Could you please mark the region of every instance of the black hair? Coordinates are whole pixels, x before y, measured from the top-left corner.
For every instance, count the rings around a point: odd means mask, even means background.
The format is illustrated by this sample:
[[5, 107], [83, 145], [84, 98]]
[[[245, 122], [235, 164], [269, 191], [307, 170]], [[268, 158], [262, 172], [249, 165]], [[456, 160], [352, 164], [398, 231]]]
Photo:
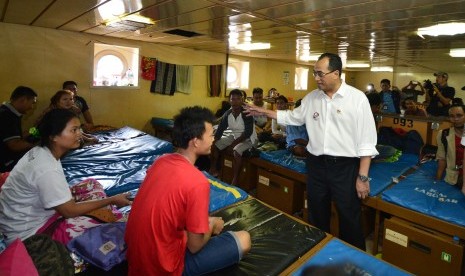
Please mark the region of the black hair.
[[[213, 124], [215, 118], [212, 112], [207, 108], [196, 106], [192, 107], [186, 107], [182, 109], [179, 114], [174, 117], [174, 125], [172, 134], [173, 142], [175, 146], [180, 148], [187, 149], [190, 140], [194, 138], [201, 138], [205, 131], [205, 123], [209, 123]], [[243, 95], [240, 93], [241, 97]]]
[[454, 103], [450, 105], [449, 110], [452, 108], [458, 107], [462, 108], [462, 109], [464, 112], [465, 114], [465, 104], [464, 106], [463, 102], [461, 103]]
[[230, 99], [232, 95], [237, 95], [241, 97], [244, 97], [244, 91], [239, 89], [234, 89], [230, 91], [229, 97]]
[[457, 97], [455, 98], [453, 98], [451, 102], [452, 105], [464, 105], [464, 103], [462, 99]]
[[56, 107], [58, 103], [63, 95], [69, 95], [74, 96], [73, 92], [68, 90], [59, 90], [52, 96], [50, 100], [50, 104], [55, 107]]
[[51, 138], [58, 135], [65, 129], [67, 124], [70, 120], [74, 118], [78, 118], [78, 116], [73, 112], [69, 110], [65, 109], [52, 109], [44, 115], [37, 127], [40, 134], [40, 145], [45, 146], [50, 148], [51, 142]]
[[302, 99], [298, 99], [295, 103], [294, 109], [295, 108], [296, 108], [300, 106], [302, 101]]
[[328, 58], [329, 59], [328, 70], [333, 71], [338, 70], [339, 72], [339, 76], [343, 75], [342, 74], [342, 61], [339, 55], [331, 53], [323, 53], [318, 59], [318, 61], [324, 59], [324, 58]]
[[276, 102], [279, 100], [281, 100], [286, 103], [288, 103], [288, 100], [285, 96], [281, 95], [276, 98]]
[[404, 99], [401, 103], [402, 108], [405, 109], [406, 109], [406, 104], [405, 106], [406, 101], [411, 100], [414, 102], [415, 102], [415, 101], [414, 97], [408, 97]]
[[253, 89], [252, 95], [257, 94], [262, 94], [263, 96], [263, 89], [259, 87], [257, 87]]
[[63, 81], [62, 89], [64, 89], [68, 86], [71, 85], [75, 85], [77, 88], [77, 83], [75, 81], [69, 80], [64, 82]]
[[386, 84], [391, 85], [391, 83], [389, 79], [383, 79], [379, 82], [382, 84], [383, 83], [388, 83]]
[[17, 86], [13, 91], [10, 97], [10, 101], [14, 101], [22, 97], [27, 97], [28, 99], [32, 98], [37, 97], [37, 93], [32, 89], [28, 87], [22, 86]]

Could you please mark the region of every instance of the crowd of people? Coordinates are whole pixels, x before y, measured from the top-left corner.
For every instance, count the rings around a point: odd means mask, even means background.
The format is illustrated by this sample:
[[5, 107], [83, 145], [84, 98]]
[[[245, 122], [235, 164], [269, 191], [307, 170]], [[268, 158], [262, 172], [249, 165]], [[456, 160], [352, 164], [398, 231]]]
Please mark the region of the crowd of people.
[[[6, 242], [11, 243], [15, 238], [25, 239], [39, 233], [49, 232], [54, 239], [66, 244], [69, 240], [99, 223], [80, 217], [105, 207], [118, 216], [118, 211], [114, 208], [132, 204], [126, 230], [127, 256], [130, 275], [160, 275], [170, 273], [177, 275], [198, 275], [214, 271], [236, 263], [251, 249], [251, 237], [247, 231], [223, 231], [224, 220], [208, 215], [209, 187], [207, 179], [195, 166], [197, 160], [203, 156], [210, 156], [210, 174], [218, 176], [218, 161], [221, 154], [229, 151], [233, 156], [233, 185], [238, 185], [244, 154], [262, 142], [272, 142], [288, 150], [298, 158], [305, 158], [310, 173], [307, 177], [307, 195], [309, 214], [309, 223], [325, 231], [330, 232], [331, 200], [335, 203], [339, 217], [341, 239], [365, 251], [365, 242], [361, 225], [361, 203], [370, 193], [369, 170], [372, 158], [378, 155], [376, 126], [373, 114], [378, 112], [420, 116], [447, 116], [452, 124], [451, 128], [440, 131], [437, 136], [438, 148], [437, 154], [438, 164], [436, 179], [455, 185], [465, 193], [463, 176], [465, 107], [461, 101], [455, 98], [455, 89], [447, 85], [448, 73], [436, 72], [436, 83], [422, 83], [411, 81], [400, 90], [395, 88], [387, 78], [380, 81], [380, 93], [371, 85], [366, 94], [342, 81], [342, 60], [337, 54], [325, 53], [320, 56], [314, 67], [313, 74], [318, 88], [303, 97], [291, 109], [288, 99], [273, 88], [267, 93], [276, 105], [276, 110], [264, 101], [263, 88], [253, 88], [252, 102], [246, 104], [246, 93], [238, 88], [229, 92], [229, 99], [215, 115], [208, 109], [196, 106], [183, 108], [174, 118], [173, 143], [178, 151], [159, 157], [149, 169], [134, 202], [130, 201], [127, 192], [107, 198], [99, 182], [88, 180], [70, 188], [59, 160], [69, 151], [81, 147], [83, 142], [98, 143], [94, 136], [86, 133], [94, 124], [88, 103], [77, 94], [77, 84], [73, 81], [64, 82], [62, 88], [50, 99], [50, 104], [37, 120], [33, 140], [21, 131], [21, 117], [31, 110], [39, 95], [30, 88], [21, 86], [14, 90], [9, 101], [0, 106], [1, 172], [10, 172], [0, 191], [0, 233], [6, 234]], [[418, 104], [418, 95], [425, 95], [426, 103]], [[75, 196], [81, 191], [88, 192], [93, 196]]]
[[[410, 81], [401, 89], [395, 86], [391, 86], [391, 81], [388, 79], [382, 79], [380, 83], [381, 91], [377, 92], [373, 84], [369, 84], [365, 93], [369, 99], [373, 111], [377, 113], [389, 113], [424, 117], [429, 116], [442, 116], [447, 117], [449, 108], [452, 104], [462, 102], [462, 98], [456, 98], [455, 88], [448, 85], [449, 73], [441, 72], [437, 72], [433, 74], [437, 80], [433, 83], [429, 80], [425, 80], [423, 83], [418, 81]], [[419, 102], [418, 96], [424, 96], [424, 102]]]

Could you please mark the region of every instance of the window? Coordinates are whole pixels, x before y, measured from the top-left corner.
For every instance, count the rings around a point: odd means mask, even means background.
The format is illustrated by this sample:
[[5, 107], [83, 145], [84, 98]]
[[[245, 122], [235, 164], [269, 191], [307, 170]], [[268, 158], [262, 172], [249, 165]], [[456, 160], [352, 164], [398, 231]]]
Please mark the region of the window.
[[139, 49], [135, 48], [112, 45], [95, 43], [94, 46], [93, 87], [112, 86], [119, 87], [138, 86], [138, 77]]
[[301, 67], [297, 67], [295, 70], [295, 90], [307, 90], [308, 84], [308, 77], [309, 69], [307, 68]]
[[237, 88], [242, 89], [248, 89], [249, 77], [249, 62], [233, 59], [229, 59], [228, 63], [227, 74], [227, 89], [233, 89]]

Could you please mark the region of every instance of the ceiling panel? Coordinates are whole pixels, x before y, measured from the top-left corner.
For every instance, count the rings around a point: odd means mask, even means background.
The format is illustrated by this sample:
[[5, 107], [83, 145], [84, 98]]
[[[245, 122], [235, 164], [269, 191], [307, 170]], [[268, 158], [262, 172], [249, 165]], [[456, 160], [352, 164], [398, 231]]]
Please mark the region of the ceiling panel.
[[13, 1], [5, 1], [2, 7], [4, 7], [6, 2], [6, 10], [2, 12], [6, 15], [4, 15], [3, 22], [9, 23], [29, 25], [44, 11], [50, 6], [48, 5], [53, 5], [54, 0], [47, 0], [27, 1], [23, 0]]
[[[462, 58], [451, 58], [448, 54], [450, 48], [465, 48], [465, 35], [450, 37], [427, 37], [423, 39], [416, 35], [416, 29], [442, 22], [456, 21], [465, 22], [465, 0], [344, 0], [322, 1], [296, 0], [123, 0], [0, 0], [0, 22], [29, 25], [95, 34], [178, 46], [202, 50], [219, 52], [252, 57], [260, 57], [304, 64], [313, 64], [313, 61], [305, 62], [298, 60], [298, 50], [306, 40], [309, 46], [306, 55], [328, 51], [337, 52], [339, 43], [348, 43], [347, 54], [348, 61], [353, 60], [370, 62], [374, 65], [398, 65], [415, 67], [420, 70], [428, 71], [447, 68], [448, 72], [461, 72], [465, 69]], [[155, 25], [134, 31], [128, 31], [123, 24], [113, 27], [103, 25], [105, 17], [103, 8], [114, 7], [119, 5], [125, 14], [139, 14], [155, 20]], [[241, 42], [251, 33], [251, 42], [271, 42], [271, 49], [250, 52], [227, 48], [232, 29], [236, 29]], [[197, 32], [200, 36], [190, 38], [182, 36], [163, 33], [174, 29]]]
[[104, 3], [109, 1], [89, 0], [74, 1], [62, 0], [58, 0], [53, 4], [34, 22], [34, 26], [37, 26], [51, 28], [57, 28], [70, 21], [82, 15]]

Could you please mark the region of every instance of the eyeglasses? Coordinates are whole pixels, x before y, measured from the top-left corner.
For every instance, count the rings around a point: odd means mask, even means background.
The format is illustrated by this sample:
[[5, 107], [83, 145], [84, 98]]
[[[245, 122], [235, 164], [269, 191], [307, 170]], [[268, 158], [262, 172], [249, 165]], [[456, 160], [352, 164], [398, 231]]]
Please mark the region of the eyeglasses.
[[337, 70], [335, 70], [325, 73], [321, 71], [313, 71], [313, 76], [315, 77], [319, 76], [318, 77], [322, 78], [331, 73], [335, 72]]

